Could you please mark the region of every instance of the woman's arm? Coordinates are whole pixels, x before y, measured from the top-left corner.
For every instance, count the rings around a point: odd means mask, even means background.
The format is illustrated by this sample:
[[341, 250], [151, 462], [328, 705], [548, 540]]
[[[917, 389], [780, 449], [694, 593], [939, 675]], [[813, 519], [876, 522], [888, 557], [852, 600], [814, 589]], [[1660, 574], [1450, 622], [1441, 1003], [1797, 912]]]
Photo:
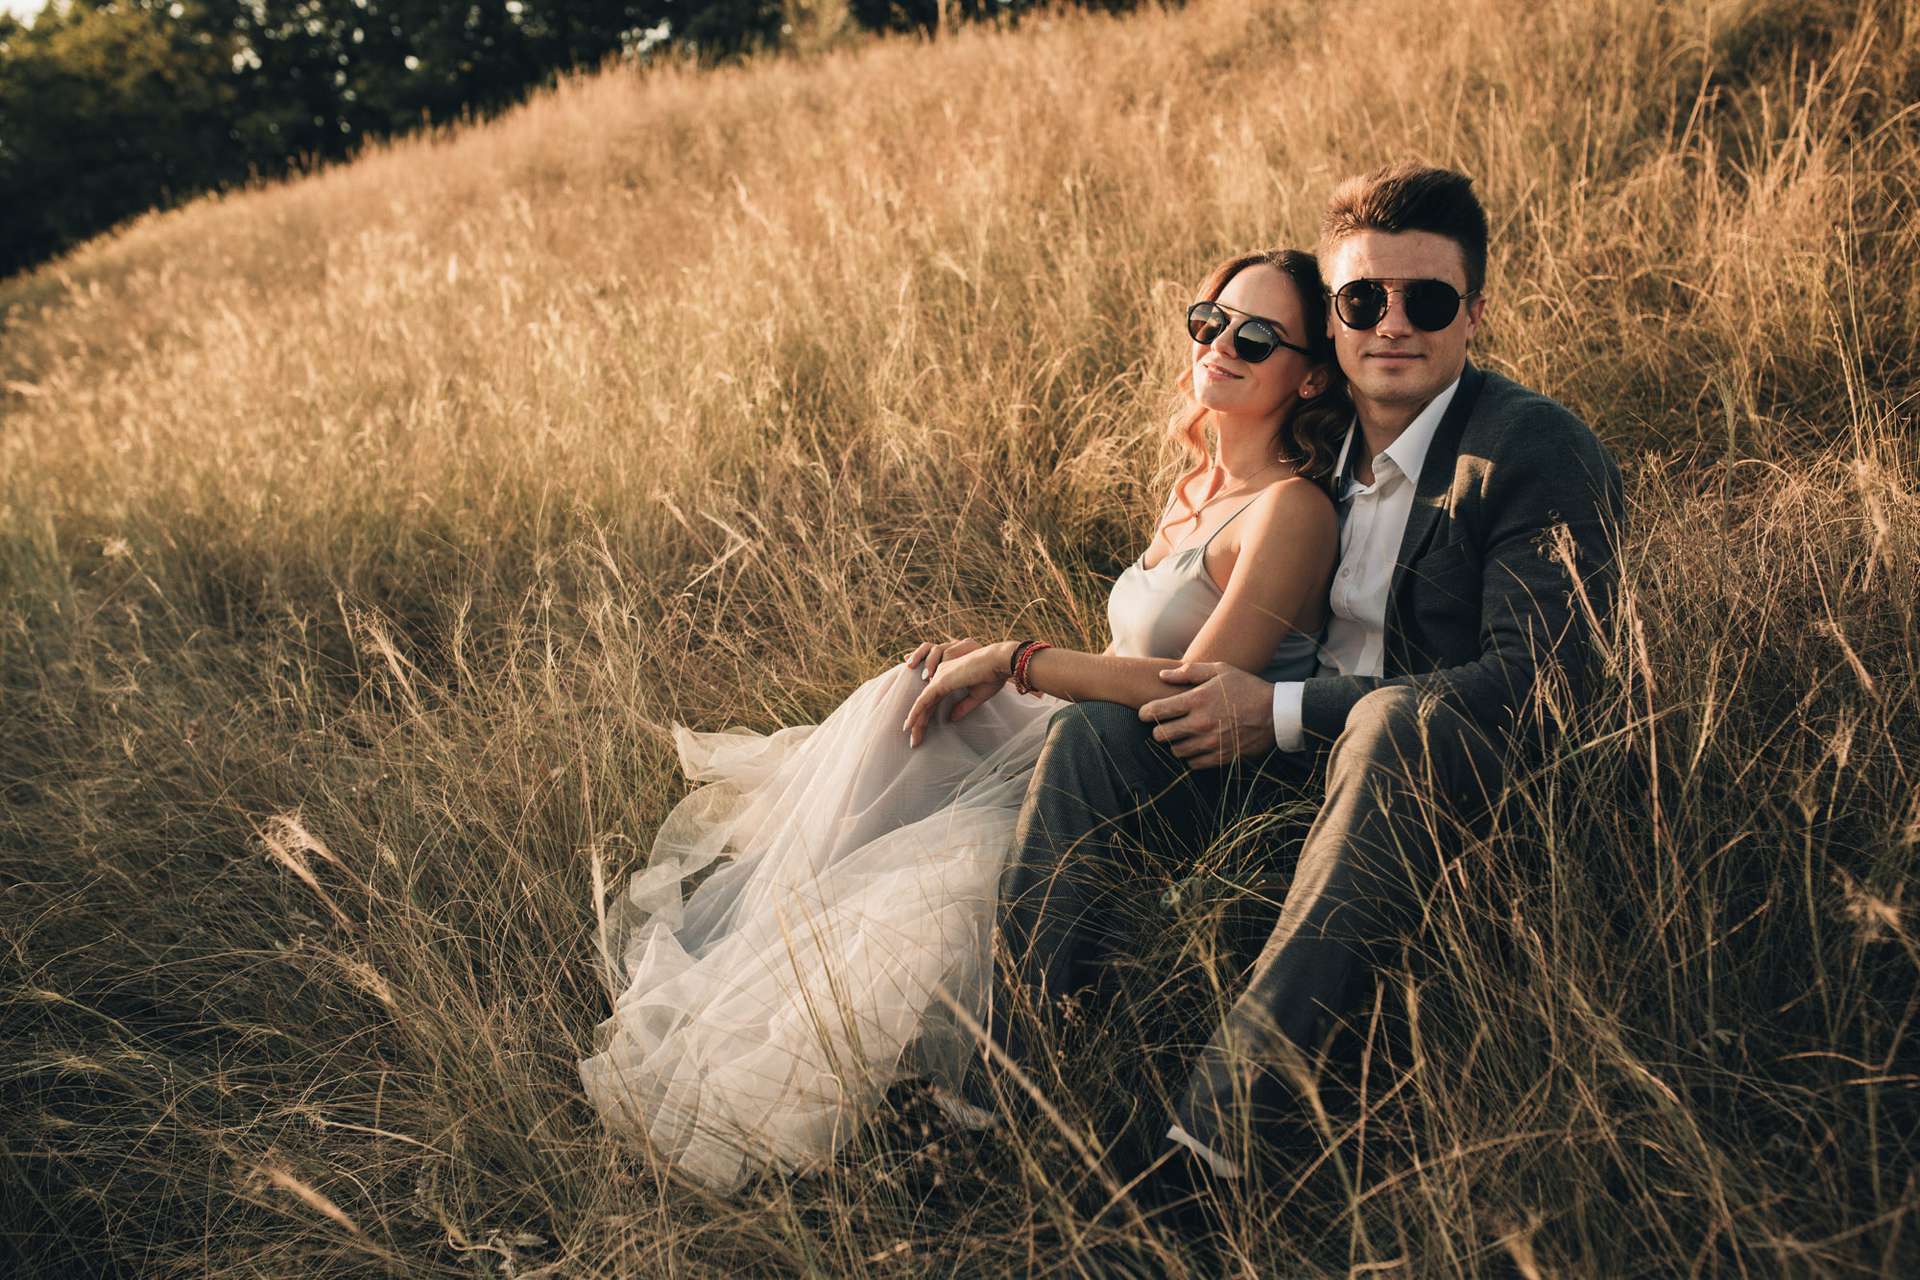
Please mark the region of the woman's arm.
[[[1337, 530], [1332, 505], [1321, 490], [1305, 480], [1291, 479], [1270, 487], [1245, 513], [1240, 547], [1220, 602], [1184, 654], [1126, 658], [1113, 653], [1111, 643], [1102, 655], [1050, 647], [1030, 656], [1027, 681], [1037, 691], [1073, 701], [1110, 701], [1136, 708], [1185, 688], [1162, 681], [1157, 673], [1181, 661], [1221, 661], [1256, 673], [1264, 667], [1296, 621], [1317, 616], [1337, 548]], [[938, 701], [960, 688], [969, 690], [948, 715], [957, 720], [1000, 690], [1018, 641], [1002, 641], [947, 660], [912, 709], [904, 726], [916, 746]]]
[[1254, 673], [1265, 667], [1286, 637], [1306, 623], [1318, 628], [1325, 616], [1327, 595], [1338, 550], [1338, 526], [1333, 502], [1319, 486], [1297, 476], [1271, 486], [1246, 513], [1239, 553], [1224, 586], [1221, 600], [1182, 657], [1182, 661], [1220, 661]]
[[1074, 701], [1102, 700], [1137, 707], [1182, 688], [1161, 681], [1157, 673], [1178, 661], [1219, 661], [1258, 673], [1297, 624], [1317, 617], [1337, 549], [1337, 527], [1330, 499], [1313, 483], [1296, 477], [1270, 486], [1244, 514], [1240, 548], [1218, 604], [1184, 654], [1133, 658], [1090, 654], [1047, 648], [1029, 659], [1028, 683], [1039, 691]]

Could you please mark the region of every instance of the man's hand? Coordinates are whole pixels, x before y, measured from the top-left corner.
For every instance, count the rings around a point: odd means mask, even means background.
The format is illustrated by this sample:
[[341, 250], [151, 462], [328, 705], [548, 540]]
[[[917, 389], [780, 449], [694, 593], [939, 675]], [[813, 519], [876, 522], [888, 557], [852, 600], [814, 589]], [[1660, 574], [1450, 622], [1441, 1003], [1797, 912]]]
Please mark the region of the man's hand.
[[1217, 767], [1243, 757], [1263, 755], [1274, 747], [1273, 684], [1229, 664], [1218, 662], [1187, 662], [1157, 673], [1165, 683], [1194, 686], [1182, 692], [1150, 702], [1139, 708], [1141, 720], [1157, 723], [1152, 735], [1193, 769]]

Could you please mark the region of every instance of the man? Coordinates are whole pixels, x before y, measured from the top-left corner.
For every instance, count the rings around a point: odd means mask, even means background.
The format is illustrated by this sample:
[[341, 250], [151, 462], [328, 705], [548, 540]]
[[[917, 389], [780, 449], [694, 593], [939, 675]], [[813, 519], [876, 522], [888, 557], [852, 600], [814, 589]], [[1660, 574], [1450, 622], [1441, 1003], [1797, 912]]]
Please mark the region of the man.
[[[1083, 702], [1056, 714], [1021, 821], [1004, 891], [1003, 937], [1020, 989], [1045, 1016], [1088, 980], [1105, 939], [1098, 898], [1113, 891], [1113, 855], [1142, 811], [1206, 803], [1234, 784], [1266, 804], [1323, 777], [1326, 797], [1302, 849], [1277, 923], [1240, 995], [1192, 1071], [1155, 1170], [1229, 1177], [1242, 1173], [1243, 1137], [1300, 1103], [1272, 1066], [1307, 1061], [1367, 995], [1375, 962], [1416, 918], [1441, 861], [1432, 819], [1435, 804], [1465, 823], [1482, 816], [1511, 764], [1540, 726], [1537, 695], [1555, 671], [1578, 702], [1588, 688], [1593, 623], [1608, 610], [1622, 497], [1618, 469], [1591, 431], [1558, 403], [1468, 363], [1467, 349], [1485, 313], [1486, 217], [1464, 174], [1404, 164], [1346, 181], [1324, 215], [1318, 258], [1332, 297], [1328, 323], [1356, 411], [1334, 482], [1343, 530], [1319, 675], [1275, 686], [1226, 664], [1188, 663], [1161, 673], [1165, 682], [1192, 687], [1139, 709]], [[1018, 1055], [1018, 1027], [996, 1006], [995, 1030]]]

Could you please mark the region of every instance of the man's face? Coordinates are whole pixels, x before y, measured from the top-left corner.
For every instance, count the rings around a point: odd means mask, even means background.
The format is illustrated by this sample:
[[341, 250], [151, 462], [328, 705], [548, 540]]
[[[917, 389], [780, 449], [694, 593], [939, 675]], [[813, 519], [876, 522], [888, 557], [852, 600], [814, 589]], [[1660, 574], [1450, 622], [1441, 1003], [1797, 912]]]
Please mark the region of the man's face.
[[1411, 281], [1427, 279], [1443, 281], [1462, 293], [1467, 290], [1464, 256], [1457, 242], [1432, 232], [1414, 231], [1394, 233], [1365, 229], [1335, 243], [1321, 267], [1328, 287], [1336, 291], [1353, 280], [1369, 279], [1383, 283], [1389, 291], [1387, 308], [1376, 324], [1364, 329], [1349, 328], [1339, 317], [1337, 298], [1329, 309], [1328, 324], [1341, 368], [1348, 377], [1352, 396], [1364, 422], [1376, 411], [1395, 417], [1415, 413], [1461, 374], [1469, 344], [1484, 311], [1484, 298], [1477, 296], [1464, 302], [1450, 323], [1438, 331], [1421, 330], [1409, 321], [1401, 289]]

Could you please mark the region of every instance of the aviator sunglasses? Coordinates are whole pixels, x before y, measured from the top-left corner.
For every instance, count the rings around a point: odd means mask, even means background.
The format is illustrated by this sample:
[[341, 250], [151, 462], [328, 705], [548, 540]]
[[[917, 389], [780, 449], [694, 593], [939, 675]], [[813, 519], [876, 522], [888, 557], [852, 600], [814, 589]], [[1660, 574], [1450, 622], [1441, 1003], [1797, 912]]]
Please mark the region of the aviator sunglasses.
[[1203, 345], [1212, 345], [1225, 330], [1232, 329], [1232, 351], [1237, 358], [1248, 364], [1257, 364], [1268, 358], [1277, 348], [1285, 347], [1311, 357], [1313, 353], [1306, 347], [1287, 341], [1280, 337], [1276, 323], [1261, 317], [1241, 313], [1237, 326], [1224, 306], [1211, 300], [1194, 303], [1187, 311], [1187, 327], [1192, 340]]
[[1438, 332], [1452, 324], [1463, 302], [1477, 294], [1478, 290], [1463, 294], [1444, 281], [1429, 279], [1409, 280], [1402, 288], [1390, 289], [1377, 279], [1356, 279], [1331, 292], [1336, 313], [1346, 326], [1353, 329], [1370, 329], [1377, 326], [1386, 313], [1393, 292], [1402, 296], [1408, 321], [1421, 331]]

